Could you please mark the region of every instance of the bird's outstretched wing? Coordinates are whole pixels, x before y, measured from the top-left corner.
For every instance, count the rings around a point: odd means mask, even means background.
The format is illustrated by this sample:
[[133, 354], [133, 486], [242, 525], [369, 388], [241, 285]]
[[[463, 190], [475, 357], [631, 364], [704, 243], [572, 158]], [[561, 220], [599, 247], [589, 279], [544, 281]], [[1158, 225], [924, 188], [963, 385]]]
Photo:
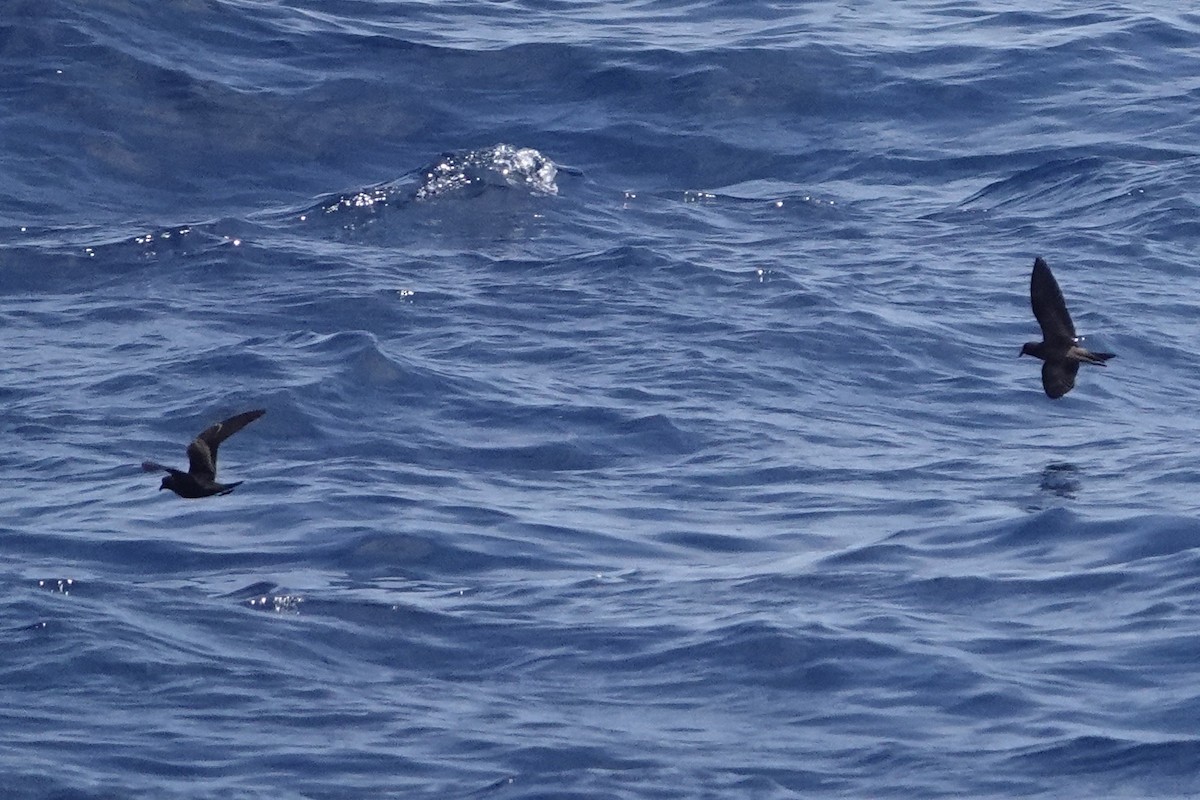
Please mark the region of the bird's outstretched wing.
[[216, 467], [215, 454], [202, 438], [197, 438], [187, 446], [187, 453], [189, 461], [188, 473], [199, 480], [215, 481]]
[[201, 432], [187, 448], [190, 474], [200, 479], [215, 480], [218, 448], [221, 442], [264, 414], [265, 410], [257, 409], [236, 415], [213, 425]]
[[1079, 367], [1079, 362], [1068, 360], [1048, 360], [1043, 363], [1042, 370], [1042, 379], [1045, 392], [1050, 398], [1055, 399], [1062, 397], [1074, 387], [1076, 377]]
[[1060, 288], [1045, 261], [1038, 256], [1033, 266], [1030, 291], [1032, 310], [1042, 330], [1045, 343], [1053, 345], [1064, 345], [1073, 342], [1076, 336], [1074, 326], [1068, 311]]
[[172, 472], [171, 468], [165, 466], [153, 461], [144, 461], [141, 465], [142, 470], [148, 472], [154, 472], [161, 471]]

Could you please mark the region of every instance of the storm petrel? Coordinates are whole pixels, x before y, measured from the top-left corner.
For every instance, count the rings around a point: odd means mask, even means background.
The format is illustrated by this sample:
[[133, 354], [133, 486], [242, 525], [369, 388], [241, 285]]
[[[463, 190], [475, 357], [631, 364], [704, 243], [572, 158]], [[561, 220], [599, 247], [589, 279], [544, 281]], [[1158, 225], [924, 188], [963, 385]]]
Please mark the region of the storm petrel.
[[1063, 396], [1073, 388], [1080, 363], [1087, 363], [1103, 366], [1108, 359], [1115, 357], [1112, 353], [1092, 352], [1079, 345], [1079, 340], [1059, 286], [1045, 261], [1037, 256], [1033, 266], [1030, 288], [1032, 309], [1042, 331], [1043, 341], [1025, 343], [1020, 355], [1031, 355], [1043, 360], [1042, 381], [1046, 395], [1055, 399]]
[[220, 443], [265, 413], [264, 409], [256, 409], [233, 416], [206, 429], [187, 447], [190, 468], [185, 472], [150, 461], [143, 462], [142, 469], [146, 471], [165, 471], [169, 473], [162, 481], [160, 489], [169, 489], [184, 498], [196, 498], [228, 494], [243, 481], [226, 484], [218, 483], [215, 478], [218, 449]]

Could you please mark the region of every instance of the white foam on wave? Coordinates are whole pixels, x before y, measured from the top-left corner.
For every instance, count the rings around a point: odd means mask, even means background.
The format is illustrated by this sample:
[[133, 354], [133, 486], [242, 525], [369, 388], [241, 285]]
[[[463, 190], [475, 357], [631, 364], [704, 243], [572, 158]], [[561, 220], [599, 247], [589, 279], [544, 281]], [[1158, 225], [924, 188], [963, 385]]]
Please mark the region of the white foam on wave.
[[507, 144], [498, 144], [490, 148], [443, 155], [441, 159], [423, 171], [422, 182], [415, 193], [415, 200], [426, 200], [463, 190], [491, 186], [525, 189], [536, 194], [555, 195], [559, 191], [556, 183], [557, 167], [551, 160], [534, 148], [517, 148]]

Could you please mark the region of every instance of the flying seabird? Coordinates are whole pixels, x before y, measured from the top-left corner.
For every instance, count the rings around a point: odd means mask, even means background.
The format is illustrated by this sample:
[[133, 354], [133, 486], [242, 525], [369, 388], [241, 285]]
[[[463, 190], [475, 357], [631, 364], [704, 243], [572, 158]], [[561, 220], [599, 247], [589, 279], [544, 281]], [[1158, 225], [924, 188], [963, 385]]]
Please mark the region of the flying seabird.
[[1074, 387], [1075, 379], [1080, 363], [1086, 363], [1105, 366], [1104, 362], [1114, 357], [1113, 353], [1093, 352], [1081, 347], [1061, 291], [1047, 264], [1041, 257], [1036, 257], [1032, 271], [1030, 289], [1032, 309], [1042, 331], [1043, 341], [1025, 343], [1020, 355], [1031, 355], [1043, 360], [1042, 379], [1045, 392], [1050, 398], [1061, 398]]
[[143, 471], [165, 471], [169, 473], [162, 481], [160, 489], [170, 489], [183, 498], [197, 498], [215, 495], [224, 495], [233, 491], [242, 481], [226, 484], [218, 483], [215, 479], [218, 448], [221, 442], [264, 414], [266, 410], [256, 409], [239, 414], [217, 423], [204, 430], [187, 448], [190, 468], [185, 472], [150, 461], [142, 462]]

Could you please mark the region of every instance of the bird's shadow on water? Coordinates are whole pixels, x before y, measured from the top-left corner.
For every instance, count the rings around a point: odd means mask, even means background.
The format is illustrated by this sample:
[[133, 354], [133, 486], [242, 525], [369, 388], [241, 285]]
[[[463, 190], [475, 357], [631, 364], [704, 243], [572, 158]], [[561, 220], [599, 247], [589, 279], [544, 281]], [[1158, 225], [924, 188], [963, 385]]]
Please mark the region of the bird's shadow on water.
[[1038, 490], [1036, 494], [1028, 495], [1023, 502], [1024, 511], [1031, 513], [1038, 513], [1074, 500], [1082, 490], [1082, 474], [1080, 468], [1075, 464], [1067, 462], [1050, 462], [1038, 473], [1037, 482]]
[[1063, 499], [1074, 500], [1081, 489], [1081, 471], [1075, 464], [1064, 462], [1054, 462], [1049, 464], [1041, 471], [1040, 480], [1040, 489], [1043, 495], [1052, 495]]

